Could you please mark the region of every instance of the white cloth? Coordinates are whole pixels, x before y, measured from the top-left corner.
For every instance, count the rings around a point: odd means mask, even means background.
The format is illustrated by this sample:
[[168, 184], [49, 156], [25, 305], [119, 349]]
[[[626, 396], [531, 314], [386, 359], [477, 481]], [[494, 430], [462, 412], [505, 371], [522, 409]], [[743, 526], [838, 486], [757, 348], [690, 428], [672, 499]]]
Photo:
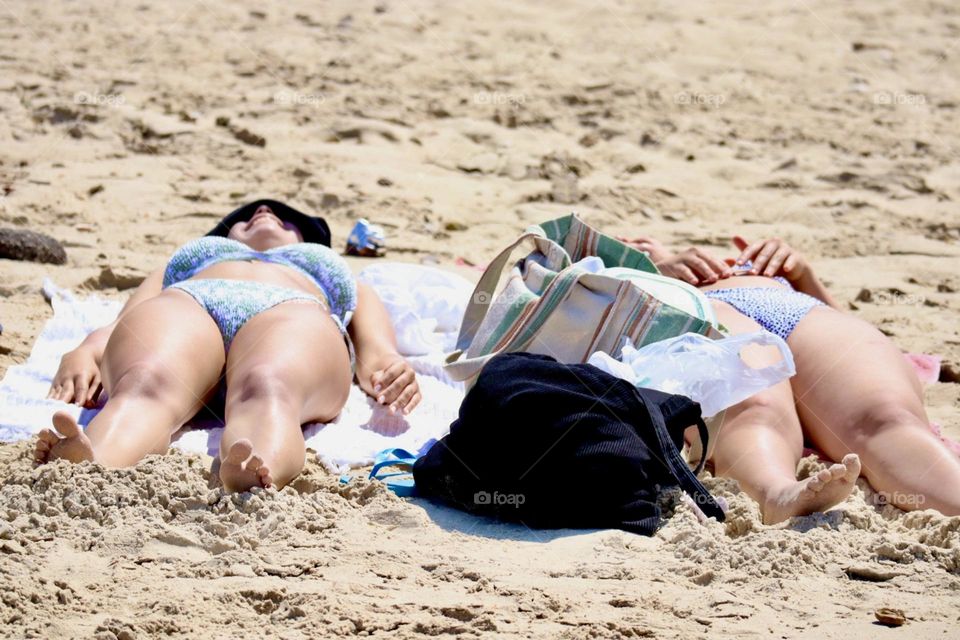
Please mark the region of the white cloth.
[[[393, 416], [354, 384], [341, 415], [332, 423], [308, 425], [304, 431], [308, 447], [314, 450], [323, 464], [334, 471], [369, 464], [380, 450], [397, 446], [415, 452], [431, 439], [443, 437], [456, 417], [464, 394], [463, 385], [448, 378], [442, 370], [445, 346], [454, 342], [472, 286], [461, 277], [431, 267], [381, 262], [360, 272], [359, 279], [370, 284], [384, 300], [399, 336], [405, 336], [399, 347], [418, 374], [423, 401], [409, 416]], [[93, 295], [82, 299], [44, 279], [44, 295], [52, 301], [54, 316], [46, 323], [26, 363], [10, 367], [0, 384], [0, 441], [16, 441], [33, 437], [40, 429], [50, 426], [54, 411], [68, 410], [85, 426], [97, 412], [45, 398], [63, 353], [75, 348], [90, 332], [114, 320], [123, 304]], [[173, 446], [186, 451], [217, 455], [222, 427], [190, 424], [177, 435]]]

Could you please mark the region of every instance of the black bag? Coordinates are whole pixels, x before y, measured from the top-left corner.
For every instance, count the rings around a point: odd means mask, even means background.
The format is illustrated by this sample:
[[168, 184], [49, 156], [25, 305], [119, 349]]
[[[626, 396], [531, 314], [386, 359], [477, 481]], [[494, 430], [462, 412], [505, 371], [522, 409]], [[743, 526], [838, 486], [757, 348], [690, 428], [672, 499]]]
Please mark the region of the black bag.
[[464, 401], [448, 435], [434, 445], [412, 468], [418, 495], [441, 500], [466, 511], [543, 528], [618, 528], [650, 536], [660, 526], [662, 514], [659, 502], [665, 492], [679, 488], [687, 492], [706, 515], [724, 521], [722, 509], [694, 475], [702, 470], [703, 460], [693, 473], [680, 455], [685, 427], [697, 424], [705, 451], [708, 437], [698, 404], [687, 398], [637, 387], [588, 364], [565, 365], [547, 356], [511, 352], [495, 357], [486, 365]]

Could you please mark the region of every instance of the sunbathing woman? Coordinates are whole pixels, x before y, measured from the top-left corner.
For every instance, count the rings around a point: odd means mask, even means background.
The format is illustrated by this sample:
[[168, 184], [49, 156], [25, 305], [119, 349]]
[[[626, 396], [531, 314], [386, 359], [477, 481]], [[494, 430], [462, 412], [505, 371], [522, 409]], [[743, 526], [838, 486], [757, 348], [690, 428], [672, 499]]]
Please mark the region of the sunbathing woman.
[[94, 400], [100, 383], [109, 399], [84, 432], [67, 412], [58, 412], [53, 419], [55, 429], [41, 432], [34, 455], [38, 463], [61, 457], [71, 461], [93, 460], [110, 467], [132, 466], [148, 454], [166, 452], [173, 434], [213, 396], [225, 378], [225, 427], [220, 446], [220, 477], [226, 489], [238, 492], [256, 486], [284, 486], [301, 472], [306, 457], [301, 424], [334, 419], [344, 406], [352, 379], [355, 347], [356, 377], [362, 389], [395, 412], [409, 413], [421, 399], [414, 371], [397, 352], [393, 330], [382, 302], [368, 286], [356, 283], [346, 263], [330, 249], [327, 224], [273, 200], [262, 200], [243, 206], [228, 216], [207, 236], [191, 241], [176, 251], [165, 268], [150, 275], [129, 299], [114, 322], [90, 334], [79, 347], [63, 356], [48, 397], [84, 405]]
[[[716, 474], [734, 478], [760, 504], [765, 522], [772, 523], [831, 507], [847, 497], [861, 471], [883, 499], [905, 510], [932, 508], [948, 515], [960, 515], [960, 458], [946, 448], [929, 429], [919, 380], [896, 346], [873, 326], [840, 310], [803, 256], [779, 239], [748, 243], [740, 237], [733, 238], [741, 254], [729, 264], [697, 248], [674, 254], [652, 238], [642, 237], [628, 241], [648, 253], [663, 273], [700, 287], [712, 301], [720, 322], [734, 334], [766, 329], [785, 339], [795, 358], [796, 376], [733, 407], [726, 413], [712, 458]], [[837, 464], [804, 481], [796, 480], [796, 467], [802, 453], [804, 437]], [[745, 357], [752, 366], [765, 366], [779, 359], [774, 353]]]

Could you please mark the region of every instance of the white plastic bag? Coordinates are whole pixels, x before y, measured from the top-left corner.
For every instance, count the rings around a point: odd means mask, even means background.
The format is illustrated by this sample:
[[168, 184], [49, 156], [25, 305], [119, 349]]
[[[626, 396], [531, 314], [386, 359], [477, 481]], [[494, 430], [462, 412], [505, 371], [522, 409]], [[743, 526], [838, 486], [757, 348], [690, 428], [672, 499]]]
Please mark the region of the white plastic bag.
[[[794, 375], [796, 371], [792, 355], [784, 340], [766, 330], [715, 340], [691, 333], [647, 345], [637, 351], [631, 344], [624, 346], [620, 362], [603, 352], [596, 352], [589, 358], [588, 363], [638, 386], [686, 396], [699, 403], [704, 417], [708, 418], [741, 401]], [[762, 368], [753, 368], [741, 359], [740, 353], [747, 345], [776, 346], [781, 354], [781, 362]]]

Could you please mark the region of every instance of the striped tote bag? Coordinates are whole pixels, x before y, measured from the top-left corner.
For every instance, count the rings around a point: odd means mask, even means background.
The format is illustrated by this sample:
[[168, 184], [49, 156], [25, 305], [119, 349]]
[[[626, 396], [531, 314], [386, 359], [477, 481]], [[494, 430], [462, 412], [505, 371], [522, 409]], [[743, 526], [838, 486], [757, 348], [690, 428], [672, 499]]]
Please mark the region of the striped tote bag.
[[[487, 361], [501, 353], [522, 351], [551, 356], [563, 363], [584, 363], [594, 351], [602, 351], [616, 357], [628, 339], [637, 347], [688, 332], [718, 337], [717, 322], [709, 303], [699, 290], [681, 281], [661, 276], [647, 255], [595, 230], [573, 214], [530, 227], [489, 264], [477, 285], [464, 316], [455, 351], [448, 356], [444, 368], [451, 377], [471, 385]], [[591, 255], [601, 259], [605, 268], [596, 274], [575, 263]], [[505, 268], [520, 247], [529, 248], [525, 256], [512, 264], [505, 284], [499, 288]]]

